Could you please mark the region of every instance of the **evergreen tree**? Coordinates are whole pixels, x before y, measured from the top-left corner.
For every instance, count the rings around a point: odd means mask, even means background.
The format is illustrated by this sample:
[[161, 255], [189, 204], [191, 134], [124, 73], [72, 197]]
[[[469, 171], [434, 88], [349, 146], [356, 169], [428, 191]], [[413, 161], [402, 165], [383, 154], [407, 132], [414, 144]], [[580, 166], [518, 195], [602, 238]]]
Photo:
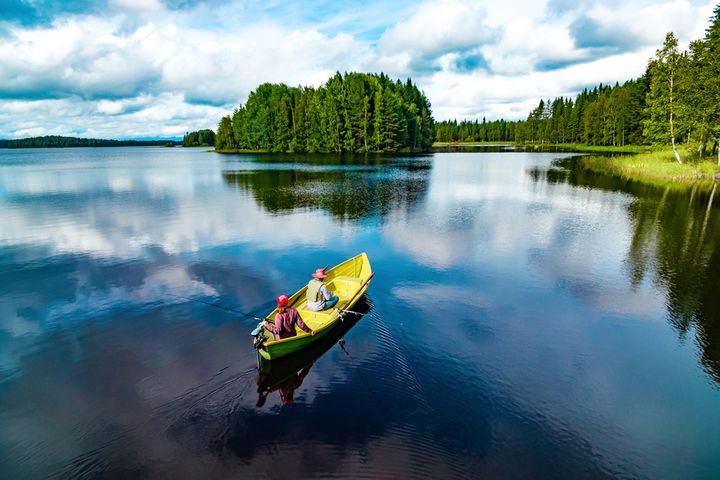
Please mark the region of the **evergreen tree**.
[[704, 153], [707, 142], [713, 141], [711, 155], [717, 151], [718, 161], [720, 166], [720, 4], [715, 7], [704, 39], [692, 42], [688, 73], [683, 84], [687, 99], [687, 107], [686, 111], [697, 139], [700, 156]]
[[238, 149], [233, 134], [231, 116], [223, 116], [219, 123], [217, 135], [215, 139], [215, 146], [217, 151], [228, 151]]
[[703, 74], [699, 82], [707, 82], [707, 88], [708, 92], [705, 101], [707, 107], [707, 121], [709, 125], [709, 133], [716, 139], [713, 148], [717, 153], [717, 162], [720, 167], [720, 3], [713, 9], [713, 15], [710, 20], [710, 26], [706, 31], [705, 41], [706, 47], [706, 57], [708, 61], [704, 65]]

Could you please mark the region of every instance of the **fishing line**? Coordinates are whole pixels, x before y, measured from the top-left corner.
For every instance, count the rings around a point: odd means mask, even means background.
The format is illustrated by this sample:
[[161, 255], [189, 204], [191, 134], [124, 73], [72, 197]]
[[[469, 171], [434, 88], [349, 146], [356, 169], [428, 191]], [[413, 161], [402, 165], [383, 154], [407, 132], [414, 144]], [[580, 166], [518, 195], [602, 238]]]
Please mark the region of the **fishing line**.
[[265, 319], [243, 312], [215, 303], [207, 302], [199, 299], [188, 297], [166, 292], [167, 295], [182, 299], [189, 301], [197, 302], [233, 313], [257, 320], [262, 321]]

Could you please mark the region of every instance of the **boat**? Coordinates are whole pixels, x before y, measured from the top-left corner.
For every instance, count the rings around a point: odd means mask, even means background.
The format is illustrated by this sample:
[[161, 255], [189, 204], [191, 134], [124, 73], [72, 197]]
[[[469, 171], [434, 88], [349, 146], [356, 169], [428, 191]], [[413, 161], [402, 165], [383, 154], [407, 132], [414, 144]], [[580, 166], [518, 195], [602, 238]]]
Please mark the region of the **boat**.
[[348, 313], [338, 325], [322, 338], [296, 353], [282, 358], [271, 361], [261, 359], [258, 370], [258, 375], [256, 380], [258, 397], [256, 407], [262, 407], [269, 395], [276, 391], [280, 394], [280, 399], [285, 403], [293, 399], [294, 391], [300, 387], [305, 377], [316, 361], [335, 345], [339, 343], [341, 348], [346, 354], [344, 336], [360, 319], [371, 308], [365, 296], [361, 296], [359, 300], [353, 307], [353, 313]]
[[[332, 292], [339, 297], [338, 303], [332, 308], [317, 312], [308, 309], [306, 295], [307, 285], [289, 297], [288, 306], [295, 308], [306, 325], [316, 332], [314, 336], [305, 332], [296, 326], [296, 336], [275, 340], [273, 334], [259, 324], [252, 334], [255, 338], [253, 344], [262, 358], [269, 360], [280, 358], [302, 350], [317, 341], [331, 331], [353, 307], [365, 292], [374, 275], [367, 255], [364, 252], [326, 271], [327, 275], [324, 281]], [[277, 312], [277, 307], [263, 319], [272, 322]]]

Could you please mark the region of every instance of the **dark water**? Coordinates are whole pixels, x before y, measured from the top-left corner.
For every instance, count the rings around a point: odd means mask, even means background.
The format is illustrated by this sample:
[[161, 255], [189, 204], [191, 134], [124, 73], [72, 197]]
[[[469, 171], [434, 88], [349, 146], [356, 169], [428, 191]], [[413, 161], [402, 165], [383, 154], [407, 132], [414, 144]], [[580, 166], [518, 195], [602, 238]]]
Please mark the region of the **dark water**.
[[[0, 478], [246, 478], [250, 477], [581, 478], [717, 478], [720, 467], [720, 272], [718, 196], [702, 190], [679, 192], [638, 186], [578, 171], [569, 154], [493, 152], [438, 153], [414, 158], [355, 158], [283, 156], [220, 156], [195, 149], [120, 148], [0, 151]], [[255, 322], [181, 296], [264, 314], [276, 296], [299, 288], [318, 265], [333, 264], [366, 250], [378, 274], [355, 316], [306, 354], [258, 369], [249, 334]]]

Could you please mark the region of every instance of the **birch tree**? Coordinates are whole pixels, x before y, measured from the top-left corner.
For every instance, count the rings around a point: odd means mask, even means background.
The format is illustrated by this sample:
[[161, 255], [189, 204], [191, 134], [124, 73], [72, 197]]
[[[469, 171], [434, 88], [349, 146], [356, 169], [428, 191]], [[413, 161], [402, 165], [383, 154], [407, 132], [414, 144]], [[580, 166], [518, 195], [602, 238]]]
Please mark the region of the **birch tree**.
[[669, 137], [677, 163], [683, 163], [676, 147], [677, 114], [677, 83], [681, 62], [681, 56], [677, 51], [678, 41], [672, 32], [667, 34], [662, 48], [656, 52], [656, 56], [649, 61], [648, 72], [650, 76], [650, 89], [647, 96], [648, 119], [645, 124], [645, 136], [654, 143], [666, 144]]

